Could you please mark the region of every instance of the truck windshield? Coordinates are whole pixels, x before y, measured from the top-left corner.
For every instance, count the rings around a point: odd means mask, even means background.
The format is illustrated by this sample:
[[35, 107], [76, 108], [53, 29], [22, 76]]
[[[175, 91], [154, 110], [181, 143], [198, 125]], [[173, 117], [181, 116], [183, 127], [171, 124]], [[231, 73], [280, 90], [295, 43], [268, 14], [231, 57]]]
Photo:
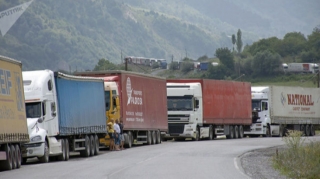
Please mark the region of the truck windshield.
[[35, 102], [33, 103], [26, 103], [26, 112], [27, 118], [40, 118], [41, 116], [41, 102]]
[[193, 106], [192, 97], [168, 97], [167, 100], [168, 111], [191, 111], [193, 110]]
[[110, 91], [105, 91], [105, 99], [106, 111], [109, 111], [110, 107]]
[[259, 100], [252, 100], [252, 110], [260, 111], [261, 109], [261, 101]]

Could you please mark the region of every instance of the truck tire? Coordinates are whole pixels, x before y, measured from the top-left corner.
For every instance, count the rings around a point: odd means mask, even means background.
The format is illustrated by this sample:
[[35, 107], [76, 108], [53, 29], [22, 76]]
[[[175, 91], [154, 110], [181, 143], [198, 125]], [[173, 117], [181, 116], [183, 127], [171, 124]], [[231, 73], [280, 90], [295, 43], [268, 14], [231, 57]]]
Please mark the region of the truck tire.
[[85, 150], [80, 151], [80, 155], [83, 157], [89, 157], [90, 155], [90, 139], [88, 135], [85, 136], [85, 140], [84, 144]]
[[147, 144], [150, 145], [152, 144], [152, 136], [151, 131], [147, 131]]
[[244, 136], [243, 126], [241, 124], [239, 127], [239, 138], [243, 138]]
[[22, 157], [20, 147], [17, 143], [15, 146], [16, 155], [17, 163], [17, 167], [15, 168], [20, 168], [21, 167], [21, 163]]
[[237, 124], [235, 127], [234, 125], [234, 138], [237, 138], [235, 139], [239, 138], [239, 132]]
[[314, 136], [315, 134], [315, 130], [313, 125], [311, 125], [310, 128], [310, 136]]
[[229, 135], [226, 136], [228, 140], [229, 139], [233, 139], [234, 137], [234, 129], [232, 125], [230, 126], [229, 127]]
[[262, 136], [267, 137], [271, 137], [270, 125], [268, 123], [266, 129], [266, 134]]
[[300, 131], [302, 132], [302, 136], [306, 135], [305, 134], [305, 125], [301, 124], [300, 127]]
[[132, 133], [130, 130], [128, 133], [128, 140], [126, 146], [127, 148], [131, 148], [132, 147], [133, 139]]
[[45, 144], [44, 149], [44, 155], [42, 157], [38, 157], [39, 161], [42, 163], [48, 163], [49, 161], [49, 150], [47, 141], [45, 141], [44, 146]]
[[65, 153], [65, 143], [64, 139], [61, 139], [61, 146], [62, 154], [57, 157], [58, 159], [58, 161], [65, 161], [66, 158]]
[[156, 133], [157, 139], [156, 140], [156, 144], [160, 144], [161, 142], [161, 134], [160, 130], [157, 130]]
[[213, 140], [214, 138], [214, 133], [213, 135], [214, 131], [213, 133], [213, 127], [211, 124], [209, 127], [209, 140]]
[[69, 142], [68, 139], [65, 139], [65, 161], [68, 161], [70, 156], [69, 146]]
[[284, 135], [284, 126], [281, 124], [280, 123], [279, 130], [279, 137], [283, 137]]
[[7, 160], [1, 161], [0, 162], [0, 168], [4, 170], [11, 170], [13, 169], [12, 164], [12, 156], [11, 145], [7, 144], [5, 144], [5, 148]]
[[11, 149], [12, 161], [12, 169], [15, 169], [17, 166], [17, 158], [16, 154], [15, 145], [11, 145]]
[[90, 137], [90, 156], [94, 156], [95, 150], [95, 145], [96, 147], [94, 137], [93, 135], [88, 136]]
[[94, 136], [95, 141], [94, 154], [94, 155], [98, 155], [99, 153], [99, 146], [100, 144], [99, 139], [97, 135]]
[[310, 136], [310, 125], [306, 125], [305, 128], [306, 136]]
[[152, 144], [156, 144], [156, 131], [152, 131]]

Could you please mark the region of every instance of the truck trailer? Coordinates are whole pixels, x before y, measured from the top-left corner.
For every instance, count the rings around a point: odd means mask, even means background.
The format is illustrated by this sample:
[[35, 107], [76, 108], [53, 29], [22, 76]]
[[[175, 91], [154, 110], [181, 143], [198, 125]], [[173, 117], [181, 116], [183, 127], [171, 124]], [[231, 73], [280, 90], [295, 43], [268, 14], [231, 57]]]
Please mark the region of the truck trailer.
[[304, 135], [309, 136], [315, 135], [315, 125], [320, 125], [320, 89], [318, 88], [292, 87], [272, 86], [251, 87], [252, 95], [252, 109], [255, 114], [253, 118], [253, 122], [251, 126], [245, 129], [244, 134], [250, 136], [254, 135], [273, 136], [284, 136], [287, 130], [298, 130], [302, 131]]
[[164, 140], [169, 139], [173, 139], [177, 140], [189, 138], [196, 140], [207, 138], [211, 140], [220, 135], [224, 135], [228, 138], [243, 138], [243, 128], [246, 126], [250, 126], [252, 122], [251, 101], [251, 94], [250, 83], [242, 82], [216, 80], [204, 79], [167, 79], [167, 95], [168, 117], [168, 133], [161, 133]]
[[[124, 145], [129, 148], [134, 144], [157, 144], [161, 143], [161, 132], [167, 132], [168, 127], [167, 122], [166, 81], [164, 78], [157, 77], [143, 74], [118, 70], [113, 71], [78, 72], [76, 75], [96, 77], [100, 77], [104, 79], [105, 83], [106, 104], [107, 108], [106, 114], [108, 119], [107, 123], [112, 119], [118, 119], [123, 122], [124, 127], [123, 132], [125, 140]], [[99, 141], [101, 145], [109, 146], [109, 141], [107, 136], [105, 139]]]
[[4, 56], [0, 56], [0, 170], [9, 170], [21, 167], [21, 147], [23, 143], [27, 143], [29, 139], [26, 116], [25, 109], [25, 102], [23, 90], [22, 75], [22, 66], [21, 62], [15, 60]]
[[23, 156], [23, 162], [27, 162], [27, 158], [36, 157], [43, 163], [47, 163], [52, 156], [61, 161], [69, 159], [70, 152], [79, 151], [81, 156], [87, 157], [97, 155], [99, 151], [99, 139], [104, 138], [107, 133], [105, 110], [104, 83], [102, 79], [94, 78], [73, 76], [49, 70], [40, 70], [38, 71], [27, 71], [23, 72], [23, 78], [28, 125], [30, 141], [24, 145], [26, 149], [22, 152]]

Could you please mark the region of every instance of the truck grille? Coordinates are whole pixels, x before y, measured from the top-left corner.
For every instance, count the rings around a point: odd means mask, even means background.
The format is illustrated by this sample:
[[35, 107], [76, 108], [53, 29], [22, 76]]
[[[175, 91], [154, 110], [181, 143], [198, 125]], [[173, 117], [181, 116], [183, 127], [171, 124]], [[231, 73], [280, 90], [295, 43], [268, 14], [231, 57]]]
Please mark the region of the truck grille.
[[182, 134], [184, 130], [184, 125], [188, 124], [186, 123], [173, 123], [175, 124], [169, 123], [168, 127], [169, 129], [169, 134]]

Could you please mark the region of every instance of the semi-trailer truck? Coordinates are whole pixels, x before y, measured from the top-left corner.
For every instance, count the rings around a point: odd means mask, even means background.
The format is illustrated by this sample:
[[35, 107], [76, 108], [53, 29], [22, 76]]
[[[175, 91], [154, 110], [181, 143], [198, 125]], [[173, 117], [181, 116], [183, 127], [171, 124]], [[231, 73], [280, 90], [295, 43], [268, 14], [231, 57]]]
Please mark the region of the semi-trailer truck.
[[45, 163], [49, 161], [49, 157], [54, 157], [61, 161], [69, 159], [70, 152], [79, 151], [80, 155], [85, 157], [97, 155], [99, 151], [99, 139], [104, 138], [107, 133], [105, 110], [104, 84], [102, 79], [74, 76], [48, 70], [40, 70], [38, 71], [27, 71], [23, 72], [23, 78], [27, 116], [30, 141], [24, 145], [26, 149], [22, 152], [23, 156], [23, 162], [27, 162], [27, 158], [36, 157], [42, 162]]
[[167, 95], [168, 117], [168, 133], [161, 133], [164, 140], [169, 139], [173, 139], [177, 140], [189, 138], [196, 140], [207, 138], [211, 140], [220, 135], [224, 135], [228, 138], [243, 138], [243, 128], [246, 126], [250, 126], [252, 122], [251, 101], [251, 94], [250, 83], [244, 82], [203, 79], [167, 79]]
[[252, 125], [244, 129], [244, 134], [250, 136], [256, 135], [271, 136], [284, 136], [287, 130], [300, 130], [307, 136], [311, 136], [315, 135], [315, 125], [320, 125], [320, 89], [318, 88], [292, 87], [276, 86], [259, 86], [251, 88], [252, 96], [252, 111], [257, 114], [253, 117], [253, 121]]
[[23, 89], [22, 76], [22, 66], [21, 62], [15, 60], [4, 56], [0, 56], [0, 170], [9, 170], [21, 167], [21, 147], [23, 143], [27, 143], [29, 139], [26, 116], [25, 109], [25, 102]]
[[[126, 71], [117, 70], [113, 71], [103, 71], [81, 72], [76, 73], [76, 75], [98, 77], [104, 78], [105, 83], [106, 103], [107, 109], [106, 114], [108, 119], [107, 124], [110, 119], [118, 119], [123, 122], [124, 127], [123, 130], [125, 141], [125, 146], [130, 148], [134, 144], [157, 144], [161, 143], [161, 132], [167, 132], [168, 126], [167, 121], [166, 82], [164, 78], [157, 77], [149, 75]], [[99, 141], [102, 145], [108, 146], [109, 145], [108, 138]]]

